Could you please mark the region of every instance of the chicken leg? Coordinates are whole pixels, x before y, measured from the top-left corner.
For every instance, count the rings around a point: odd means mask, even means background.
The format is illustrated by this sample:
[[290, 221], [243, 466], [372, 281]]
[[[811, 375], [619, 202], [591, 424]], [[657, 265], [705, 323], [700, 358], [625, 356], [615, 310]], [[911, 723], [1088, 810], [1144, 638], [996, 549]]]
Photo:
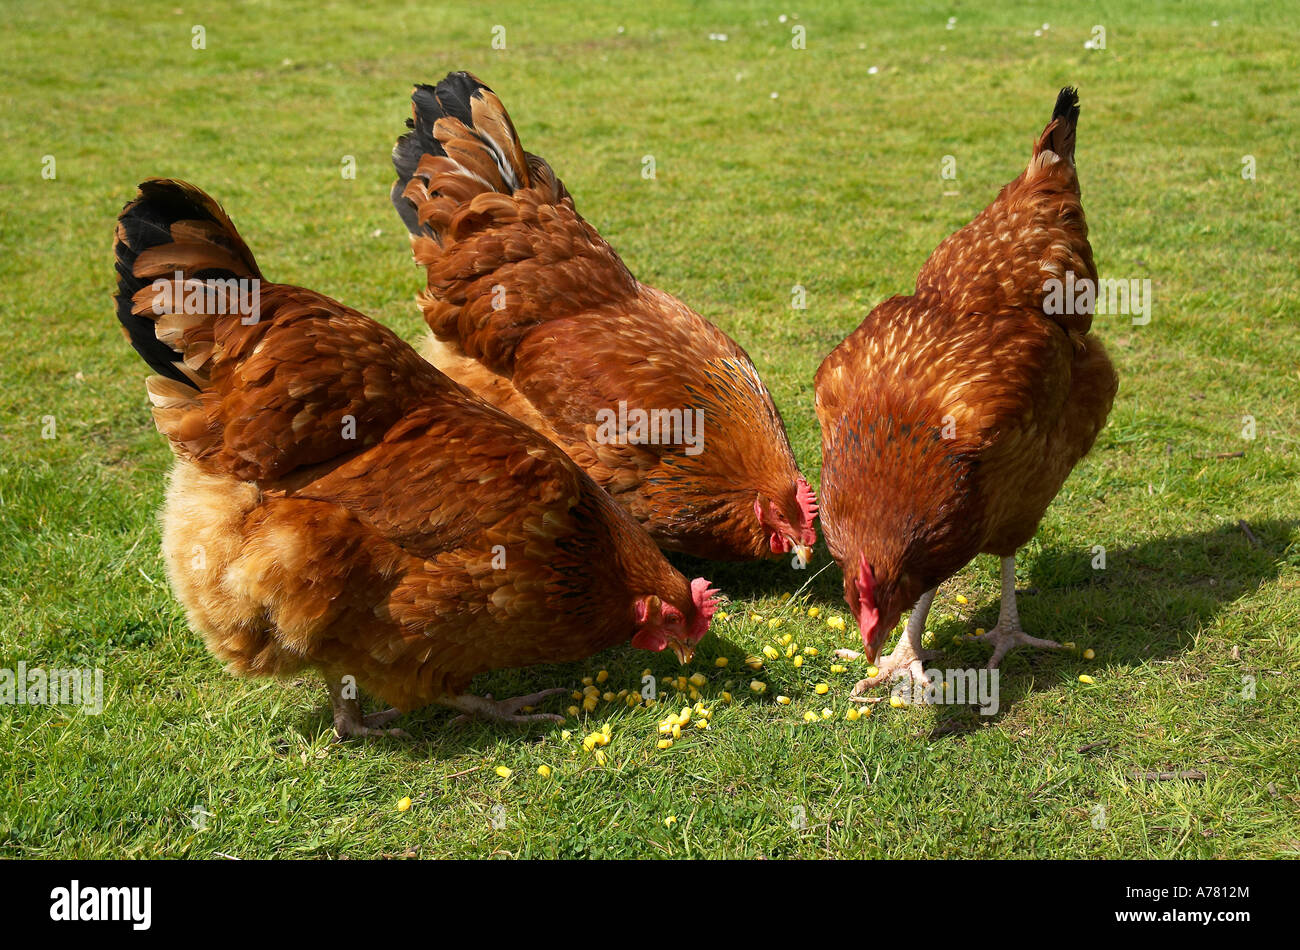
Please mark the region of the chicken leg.
[[[939, 657], [940, 652], [921, 649], [921, 639], [930, 607], [937, 592], [936, 587], [922, 595], [911, 612], [904, 633], [894, 651], [878, 661], [877, 675], [858, 681], [849, 697], [854, 701], [867, 702], [862, 696], [870, 688], [907, 673], [911, 676], [914, 686], [922, 689], [930, 685], [930, 680], [925, 673], [922, 662]], [[862, 654], [851, 650], [837, 650], [834, 655], [847, 659], [856, 659]]]
[[492, 721], [519, 724], [542, 721], [564, 722], [566, 717], [547, 713], [520, 713], [521, 707], [537, 705], [549, 697], [566, 693], [564, 688], [555, 688], [495, 702], [491, 694], [481, 697], [470, 694], [463, 694], [439, 700], [442, 704], [463, 711], [452, 723], [460, 723], [475, 718], [484, 718]]
[[1015, 580], [1015, 554], [1001, 558], [1002, 596], [998, 624], [983, 635], [971, 635], [966, 639], [994, 644], [994, 653], [987, 664], [986, 669], [995, 669], [1008, 652], [1017, 646], [1032, 646], [1042, 648], [1061, 649], [1061, 643], [1029, 636], [1021, 629], [1016, 599]]
[[401, 714], [395, 707], [367, 715], [362, 714], [357, 696], [344, 697], [342, 678], [337, 676], [326, 676], [333, 714], [333, 720], [336, 742], [359, 737], [380, 737], [409, 738], [408, 734], [400, 728], [385, 729], [381, 727]]

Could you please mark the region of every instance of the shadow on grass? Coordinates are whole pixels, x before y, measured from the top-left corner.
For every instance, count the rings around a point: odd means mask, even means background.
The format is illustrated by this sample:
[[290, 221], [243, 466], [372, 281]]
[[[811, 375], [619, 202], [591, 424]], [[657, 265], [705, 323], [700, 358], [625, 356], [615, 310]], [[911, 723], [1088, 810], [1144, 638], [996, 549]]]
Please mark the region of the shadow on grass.
[[[1034, 560], [1027, 590], [1019, 594], [1021, 624], [1029, 634], [1077, 644], [1078, 651], [1016, 649], [1002, 661], [998, 712], [986, 718], [971, 705], [944, 706], [930, 738], [973, 731], [986, 721], [996, 722], [1042, 682], [1067, 673], [1072, 677], [1095, 668], [1097, 663], [1083, 659], [1081, 651], [1092, 646], [1107, 664], [1135, 667], [1149, 661], [1173, 657], [1185, 650], [1200, 629], [1211, 623], [1220, 610], [1275, 579], [1284, 560], [1300, 558], [1300, 547], [1292, 539], [1300, 521], [1269, 520], [1249, 524], [1258, 545], [1235, 523], [1226, 523], [1214, 529], [1181, 536], [1152, 539], [1132, 546], [1106, 550], [1105, 569], [1093, 570], [1091, 550], [1043, 543]], [[996, 624], [999, 603], [992, 599], [967, 620], [947, 620], [933, 628], [943, 657], [930, 663], [931, 667], [983, 667], [988, 649], [972, 643], [952, 644], [953, 637], [969, 634], [973, 626], [991, 628]]]
[[[1031, 542], [1029, 585], [1019, 598], [1022, 625], [1033, 635], [1095, 647], [1105, 663], [1132, 666], [1178, 654], [1221, 609], [1276, 577], [1283, 559], [1300, 559], [1300, 548], [1291, 539], [1300, 521], [1269, 520], [1251, 524], [1258, 548], [1235, 523], [1180, 537], [1154, 539], [1106, 551], [1106, 569], [1094, 571], [1090, 549], [1060, 544], [1041, 535]], [[601, 690], [640, 690], [643, 671], [648, 669], [658, 683], [698, 670], [711, 670], [715, 657], [743, 655], [747, 650], [716, 635], [705, 638], [693, 666], [682, 668], [671, 655], [618, 647], [581, 662], [499, 671], [477, 677], [470, 690], [500, 698], [525, 694], [609, 671]], [[810, 602], [841, 607], [841, 575], [830, 560], [823, 546], [806, 572], [793, 572], [787, 560], [744, 564], [717, 564], [674, 555], [673, 563], [690, 576], [704, 575], [737, 600], [776, 596], [800, 588], [811, 576]], [[982, 717], [974, 705], [944, 705], [929, 738], [969, 732], [1001, 718], [1029, 693], [1064, 673], [1074, 676], [1096, 666], [1076, 652], [1018, 649], [1003, 659], [998, 712]], [[407, 749], [412, 758], [439, 757], [491, 745], [503, 737], [539, 741], [556, 727], [549, 722], [512, 726], [477, 721], [452, 726], [455, 713], [435, 705], [409, 713], [394, 723], [412, 734], [411, 740], [377, 740]], [[993, 598], [969, 617], [931, 623], [942, 656], [929, 664], [931, 668], [982, 668], [988, 657], [986, 646], [952, 640], [996, 623], [999, 603]], [[328, 703], [304, 716], [299, 727], [306, 736], [331, 728]], [[748, 670], [735, 669], [737, 703], [747, 701]], [[550, 701], [543, 711], [561, 712], [578, 701], [562, 696]], [[606, 704], [592, 721], [615, 717], [620, 707]], [[985, 556], [990, 571], [996, 569], [996, 560]], [[581, 724], [568, 725], [574, 732], [585, 729]]]

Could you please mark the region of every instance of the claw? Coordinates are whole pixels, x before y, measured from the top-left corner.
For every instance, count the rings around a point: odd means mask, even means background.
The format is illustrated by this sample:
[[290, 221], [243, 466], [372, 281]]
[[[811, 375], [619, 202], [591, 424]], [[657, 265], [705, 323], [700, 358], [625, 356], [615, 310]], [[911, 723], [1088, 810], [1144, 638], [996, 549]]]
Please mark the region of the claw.
[[492, 721], [519, 724], [541, 721], [564, 722], [566, 717], [547, 713], [520, 714], [520, 709], [526, 706], [535, 706], [553, 696], [564, 694], [568, 691], [561, 688], [553, 688], [535, 693], [495, 702], [491, 694], [481, 697], [466, 694], [443, 700], [446, 705], [462, 710], [462, 714], [452, 720], [453, 724], [465, 723], [475, 718], [482, 718]]

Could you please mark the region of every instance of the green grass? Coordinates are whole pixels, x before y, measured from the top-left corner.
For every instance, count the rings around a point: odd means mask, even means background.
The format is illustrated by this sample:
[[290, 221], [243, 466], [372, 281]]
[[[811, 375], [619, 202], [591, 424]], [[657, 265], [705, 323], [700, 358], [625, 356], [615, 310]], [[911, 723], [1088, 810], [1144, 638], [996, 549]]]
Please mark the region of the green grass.
[[[1300, 635], [1300, 293], [1297, 11], [1287, 2], [1100, 3], [1029, 10], [907, 1], [880, 11], [849, 2], [799, 9], [809, 48], [796, 52], [772, 4], [618, 5], [618, 10], [419, 2], [360, 12], [342, 5], [249, 3], [201, 15], [169, 3], [78, 3], [58, 14], [7, 3], [0, 57], [6, 147], [0, 165], [0, 667], [98, 665], [106, 672], [103, 716], [62, 707], [0, 706], [0, 856], [527, 856], [1264, 857], [1300, 855]], [[842, 720], [853, 675], [829, 673], [831, 649], [857, 639], [805, 614], [844, 615], [835, 567], [820, 573], [792, 607], [777, 600], [809, 579], [780, 564], [703, 567], [735, 600], [699, 652], [715, 726], [657, 753], [657, 711], [608, 706], [570, 729], [452, 728], [436, 707], [405, 717], [414, 741], [333, 744], [320, 683], [234, 680], [206, 653], [165, 586], [155, 516], [170, 455], [147, 414], [142, 365], [121, 339], [110, 309], [112, 220], [144, 176], [184, 176], [225, 202], [270, 277], [330, 293], [416, 338], [419, 277], [388, 199], [390, 145], [406, 114], [409, 83], [471, 68], [501, 93], [528, 148], [551, 159], [585, 212], [643, 280], [678, 294], [747, 346], [783, 410], [802, 467], [815, 480], [820, 460], [811, 384], [819, 360], [883, 298], [909, 289], [926, 255], [1020, 170], [1062, 84], [1082, 87], [1079, 161], [1093, 243], [1103, 276], [1152, 278], [1157, 300], [1150, 325], [1098, 318], [1122, 379], [1112, 420], [1019, 559], [1024, 626], [1098, 655], [1014, 653], [1003, 665], [1001, 710], [988, 720], [963, 707], [880, 707], [859, 723]], [[980, 665], [984, 649], [950, 642], [997, 616], [996, 565], [981, 557], [941, 590], [931, 627], [951, 666]], [[672, 660], [626, 648], [575, 666], [502, 672], [474, 684], [497, 695], [565, 684], [604, 667], [615, 689], [639, 686], [641, 668], [675, 676]], [[765, 697], [752, 695], [741, 659], [784, 632], [821, 652], [802, 667], [772, 662]], [[578, 743], [604, 722], [614, 727], [604, 767]], [[1205, 781], [1143, 781], [1134, 771], [1200, 769]], [[1084, 50], [1093, 23], [1106, 25], [1107, 50]], [[957, 158], [957, 185], [938, 176], [943, 155]], [[826, 705], [836, 720], [804, 725], [801, 715]], [[808, 310], [790, 309], [792, 285], [808, 288]], [[507, 26], [507, 50], [490, 49], [492, 25]], [[206, 26], [207, 50], [190, 49], [193, 23]], [[656, 156], [657, 179], [640, 177], [643, 155]], [[1106, 570], [1090, 568], [1093, 545], [1106, 547]], [[1243, 155], [1256, 157], [1257, 180], [1241, 178]], [[356, 157], [356, 180], [339, 175], [343, 155]], [[40, 177], [44, 155], [56, 157], [57, 179]], [[55, 416], [58, 438], [42, 439], [42, 417]], [[1243, 415], [1255, 417], [1257, 438], [1242, 440]], [[212, 814], [202, 831], [190, 822], [196, 805]], [[748, 615], [786, 618], [777, 632]]]

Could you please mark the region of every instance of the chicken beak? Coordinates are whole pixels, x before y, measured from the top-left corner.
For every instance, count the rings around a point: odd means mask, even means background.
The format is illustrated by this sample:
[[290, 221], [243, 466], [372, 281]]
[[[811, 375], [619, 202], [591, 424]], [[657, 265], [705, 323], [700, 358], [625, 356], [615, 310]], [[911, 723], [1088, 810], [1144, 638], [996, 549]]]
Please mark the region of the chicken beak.
[[795, 544], [794, 549], [798, 564], [806, 567], [811, 561], [813, 550], [811, 546], [804, 544]]
[[690, 645], [680, 640], [674, 639], [670, 639], [668, 645], [672, 650], [678, 659], [680, 664], [685, 665], [689, 663], [693, 658], [694, 654], [694, 648]]

